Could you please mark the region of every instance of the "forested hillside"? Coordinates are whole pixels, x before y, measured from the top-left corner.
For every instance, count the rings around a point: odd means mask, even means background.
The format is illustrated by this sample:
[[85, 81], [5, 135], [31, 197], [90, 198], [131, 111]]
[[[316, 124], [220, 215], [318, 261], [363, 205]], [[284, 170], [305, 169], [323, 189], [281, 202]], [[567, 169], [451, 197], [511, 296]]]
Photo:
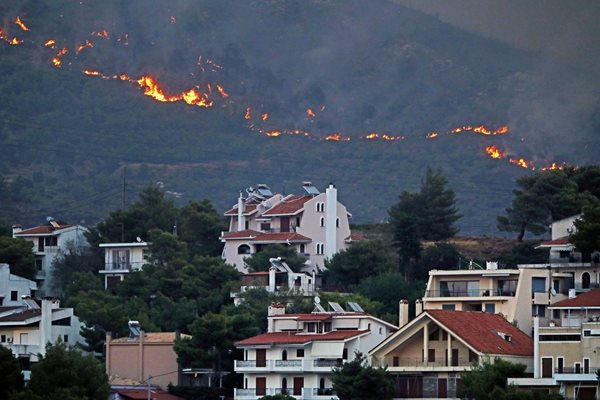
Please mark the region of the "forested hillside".
[[[142, 186], [159, 181], [179, 204], [208, 197], [221, 211], [232, 205], [240, 189], [261, 182], [278, 191], [299, 192], [302, 180], [310, 180], [322, 188], [332, 181], [357, 222], [377, 222], [387, 218], [387, 212], [402, 190], [416, 189], [427, 166], [442, 168], [458, 198], [461, 233], [496, 235], [495, 219], [510, 202], [515, 178], [555, 163], [583, 164], [595, 160], [593, 150], [598, 148], [597, 92], [584, 84], [586, 75], [570, 66], [556, 66], [542, 76], [537, 73], [545, 60], [444, 24], [438, 20], [384, 0], [374, 2], [350, 1], [158, 1], [41, 3], [33, 0], [1, 5], [0, 124], [0, 220], [34, 225], [49, 216], [90, 225], [133, 198]], [[538, 124], [538, 120], [554, 121], [568, 108], [571, 120]], [[557, 78], [569, 76], [578, 83], [566, 87]], [[523, 112], [533, 103], [539, 112]], [[571, 97], [572, 90], [586, 94]]]

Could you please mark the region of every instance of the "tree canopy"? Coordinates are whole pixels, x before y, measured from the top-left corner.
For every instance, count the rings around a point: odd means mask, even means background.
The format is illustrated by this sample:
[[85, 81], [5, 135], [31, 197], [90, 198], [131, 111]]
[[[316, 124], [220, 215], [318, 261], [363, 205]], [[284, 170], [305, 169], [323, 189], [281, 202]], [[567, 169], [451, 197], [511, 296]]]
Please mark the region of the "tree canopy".
[[0, 263], [5, 263], [9, 264], [11, 273], [28, 279], [34, 279], [36, 271], [35, 258], [33, 251], [33, 242], [20, 238], [15, 238], [4, 236], [0, 236]]
[[270, 258], [274, 258], [281, 257], [294, 272], [299, 272], [304, 265], [306, 259], [298, 254], [296, 250], [291, 246], [280, 244], [270, 244], [272, 245], [265, 246], [263, 250], [253, 254], [249, 257], [245, 258], [246, 265], [251, 272], [268, 271], [271, 265], [269, 261]]
[[591, 253], [595, 251], [600, 251], [600, 204], [597, 205], [586, 207], [581, 218], [575, 221], [576, 232], [570, 235], [570, 240], [578, 250], [584, 253]]
[[395, 389], [390, 376], [386, 369], [376, 368], [368, 365], [366, 358], [361, 352], [355, 352], [355, 359], [338, 367], [333, 367], [333, 377], [332, 375], [333, 388], [340, 400], [381, 400], [392, 399], [395, 393]]
[[7, 399], [13, 394], [20, 391], [22, 389], [24, 381], [19, 361], [14, 357], [11, 350], [3, 346], [0, 346], [0, 398]]

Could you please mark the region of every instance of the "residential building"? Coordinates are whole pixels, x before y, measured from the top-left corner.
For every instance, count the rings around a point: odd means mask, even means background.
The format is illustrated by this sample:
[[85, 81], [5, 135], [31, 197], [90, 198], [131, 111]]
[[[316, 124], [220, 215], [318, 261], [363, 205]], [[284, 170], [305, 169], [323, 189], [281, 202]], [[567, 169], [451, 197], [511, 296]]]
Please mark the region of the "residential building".
[[130, 321], [129, 326], [131, 333], [128, 337], [118, 338], [112, 338], [112, 333], [107, 331], [105, 345], [106, 353], [106, 371], [111, 380], [116, 377], [136, 380], [145, 384], [151, 384], [166, 390], [168, 384], [179, 385], [181, 380], [181, 369], [177, 362], [177, 355], [172, 347], [178, 337], [189, 337], [189, 335], [181, 335], [175, 332], [144, 332], [137, 321]]
[[104, 277], [104, 283], [105, 289], [113, 289], [124, 279], [126, 275], [133, 271], [141, 270], [143, 266], [147, 261], [149, 246], [147, 242], [140, 241], [131, 243], [103, 243], [98, 246], [104, 249], [105, 255], [105, 264], [104, 268], [98, 272]]
[[23, 303], [22, 297], [35, 297], [37, 286], [36, 282], [10, 273], [10, 268], [8, 264], [0, 263], [0, 306], [21, 306]]
[[330, 400], [334, 395], [332, 385], [332, 367], [355, 358], [355, 352], [359, 351], [365, 354], [398, 328], [364, 312], [356, 303], [348, 303], [354, 311], [345, 311], [338, 303], [328, 303], [333, 311], [327, 311], [317, 302], [315, 312], [308, 314], [286, 314], [284, 305], [278, 304], [269, 306], [268, 329], [266, 333], [237, 342], [236, 347], [244, 350], [244, 360], [235, 360], [235, 371], [244, 374], [244, 387], [235, 390], [235, 400], [256, 399], [265, 395], [288, 394], [298, 399]]
[[600, 347], [600, 289], [595, 289], [553, 304], [549, 307], [554, 317], [549, 326], [539, 326], [536, 321], [534, 340], [534, 373], [533, 378], [522, 378], [510, 379], [510, 383], [525, 387], [557, 391], [566, 398], [573, 399], [597, 399], [598, 394], [598, 379], [595, 372], [600, 368], [600, 355], [598, 351]]
[[309, 274], [305, 272], [299, 273], [294, 273], [287, 264], [280, 258], [270, 258], [271, 267], [268, 272], [256, 272], [244, 274], [239, 292], [232, 293], [231, 296], [234, 300], [236, 306], [240, 304], [242, 299], [239, 295], [249, 289], [258, 288], [262, 288], [270, 293], [282, 295], [288, 295], [292, 294], [312, 297], [317, 294], [316, 289], [316, 283], [317, 279], [316, 274]]
[[[397, 392], [395, 398], [456, 398], [462, 372], [470, 370], [475, 363], [497, 358], [524, 364], [531, 370], [533, 351], [533, 340], [500, 315], [474, 311], [425, 310], [369, 352], [373, 366], [387, 367], [394, 379]], [[400, 317], [408, 314], [408, 302], [401, 304]]]
[[324, 261], [338, 252], [347, 248], [351, 242], [360, 239], [351, 233], [349, 223], [350, 214], [337, 198], [337, 190], [331, 183], [324, 194], [309, 182], [303, 184], [304, 195], [291, 195], [273, 194], [265, 184], [247, 190], [247, 198], [240, 193], [237, 204], [224, 213], [230, 218], [229, 231], [222, 233], [221, 239], [224, 244], [223, 257], [227, 263], [234, 265], [242, 273], [248, 272], [243, 259], [273, 244], [291, 245], [298, 253], [306, 257], [307, 262], [303, 271], [311, 273], [324, 269]]
[[62, 252], [68, 251], [69, 246], [72, 245], [76, 247], [88, 245], [85, 234], [88, 230], [84, 227], [79, 225], [71, 225], [63, 222], [57, 221], [49, 217], [46, 224], [22, 230], [21, 225], [13, 225], [12, 230], [12, 236], [15, 238], [21, 238], [33, 242], [33, 251], [35, 256], [37, 271], [35, 278], [38, 283], [41, 294], [45, 296], [52, 295], [53, 291], [52, 273], [53, 263], [57, 256]]
[[111, 385], [108, 400], [145, 400], [149, 399], [154, 400], [183, 400], [183, 398], [170, 394], [164, 390], [155, 387], [133, 386], [117, 386]]
[[437, 309], [463, 311], [482, 311], [493, 314], [498, 313], [503, 315], [508, 321], [513, 322], [523, 331], [531, 336], [533, 332], [533, 316], [538, 315], [541, 319], [541, 323], [547, 325], [551, 318], [547, 308], [550, 304], [567, 298], [569, 290], [572, 286], [572, 274], [560, 272], [539, 265], [535, 268], [497, 269], [497, 263], [488, 263], [486, 269], [477, 268], [465, 270], [430, 270], [425, 294], [422, 300], [422, 310], [433, 310]]
[[74, 315], [72, 308], [61, 308], [59, 300], [48, 298], [41, 299], [41, 306], [29, 297], [23, 297], [21, 305], [0, 307], [0, 344], [12, 351], [13, 355], [19, 359], [26, 379], [29, 379], [31, 363], [39, 362], [39, 354], [44, 355], [46, 351], [46, 344], [60, 341], [69, 345], [84, 344], [85, 340], [80, 335], [81, 324], [78, 317]]

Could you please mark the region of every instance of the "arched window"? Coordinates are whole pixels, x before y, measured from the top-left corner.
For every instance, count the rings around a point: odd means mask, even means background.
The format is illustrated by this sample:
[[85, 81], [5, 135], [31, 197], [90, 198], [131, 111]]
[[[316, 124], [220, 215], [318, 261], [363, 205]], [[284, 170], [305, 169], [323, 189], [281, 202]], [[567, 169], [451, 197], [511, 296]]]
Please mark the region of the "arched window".
[[251, 250], [249, 245], [243, 244], [238, 247], [238, 254], [251, 254]]
[[320, 226], [323, 227], [325, 226], [325, 221], [324, 217], [320, 217]]
[[282, 380], [281, 386], [282, 390], [282, 394], [287, 394], [287, 379], [284, 377]]
[[582, 287], [584, 289], [589, 289], [591, 285], [590, 284], [590, 275], [588, 272], [584, 272], [581, 277]]
[[282, 352], [282, 360], [285, 361], [287, 360], [287, 350], [284, 349]]
[[340, 224], [340, 222], [339, 218], [336, 218], [336, 228], [339, 228]]

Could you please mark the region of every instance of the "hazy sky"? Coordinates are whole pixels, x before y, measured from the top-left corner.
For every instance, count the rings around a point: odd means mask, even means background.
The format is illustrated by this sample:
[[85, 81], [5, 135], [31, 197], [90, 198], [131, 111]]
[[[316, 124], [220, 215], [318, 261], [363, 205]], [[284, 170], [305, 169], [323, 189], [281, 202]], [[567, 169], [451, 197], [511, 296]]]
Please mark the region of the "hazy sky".
[[490, 36], [523, 48], [539, 51], [545, 54], [566, 57], [589, 68], [600, 71], [600, 1], [594, 0], [393, 0], [399, 3], [436, 16], [441, 20], [481, 34], [485, 36]]

